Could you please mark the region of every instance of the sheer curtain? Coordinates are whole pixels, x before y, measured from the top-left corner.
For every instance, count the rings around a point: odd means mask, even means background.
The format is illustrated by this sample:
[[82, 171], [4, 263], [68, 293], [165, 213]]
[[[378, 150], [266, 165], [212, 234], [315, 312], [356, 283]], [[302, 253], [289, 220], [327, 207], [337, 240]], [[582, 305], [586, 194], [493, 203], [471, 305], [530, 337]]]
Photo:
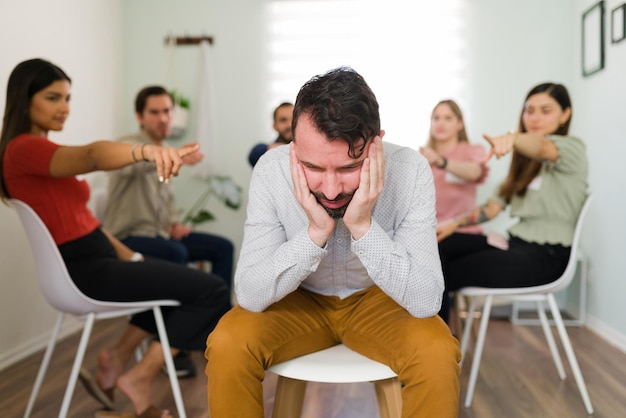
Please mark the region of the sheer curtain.
[[416, 148], [424, 144], [427, 139], [431, 110], [438, 101], [445, 98], [454, 98], [463, 109], [468, 95], [464, 77], [467, 70], [465, 42], [467, 38], [464, 16], [465, 9], [463, 0], [444, 0], [424, 2], [409, 2], [402, 0], [268, 0], [266, 12], [268, 69], [267, 115], [282, 101], [294, 101], [299, 88], [312, 76], [342, 65], [350, 66], [363, 75], [377, 97], [380, 105], [382, 127], [387, 132], [385, 140]]

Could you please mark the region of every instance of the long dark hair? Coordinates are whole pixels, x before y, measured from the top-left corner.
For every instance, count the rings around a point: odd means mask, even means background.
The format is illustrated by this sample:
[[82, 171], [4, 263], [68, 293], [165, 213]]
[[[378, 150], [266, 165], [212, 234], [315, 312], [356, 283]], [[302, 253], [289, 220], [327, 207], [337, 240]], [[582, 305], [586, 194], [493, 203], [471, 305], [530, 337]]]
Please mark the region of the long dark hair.
[[13, 70], [8, 81], [6, 95], [6, 102], [0, 138], [0, 197], [4, 200], [9, 197], [4, 183], [3, 164], [4, 154], [9, 142], [16, 137], [31, 130], [30, 105], [33, 95], [47, 87], [55, 81], [64, 80], [71, 82], [70, 78], [57, 66], [45, 60], [36, 58], [21, 62]]
[[[513, 195], [524, 196], [528, 186], [533, 179], [537, 176], [542, 166], [542, 162], [532, 159], [514, 151], [512, 155], [512, 158], [507, 177], [501, 185], [499, 192], [500, 196], [509, 204]], [[569, 108], [571, 113], [571, 100], [568, 92], [564, 85], [549, 82], [537, 85], [529, 91], [524, 101], [524, 105], [521, 112], [518, 125], [518, 132], [523, 133], [527, 131], [523, 123], [523, 116], [526, 101], [532, 96], [539, 93], [546, 93], [556, 101], [564, 112]], [[560, 135], [568, 135], [570, 123], [572, 117], [570, 112], [570, 116], [566, 122], [562, 124], [551, 134]]]
[[[361, 75], [349, 67], [341, 67], [330, 71], [323, 75], [315, 76], [300, 89], [295, 102], [291, 132], [295, 133], [297, 124], [301, 115], [305, 114], [309, 116], [316, 128], [331, 141], [338, 139], [345, 141], [348, 145], [349, 149], [348, 153], [351, 158], [359, 158], [363, 153], [368, 142], [380, 133], [379, 105], [374, 94]], [[294, 135], [294, 141], [298, 140]]]

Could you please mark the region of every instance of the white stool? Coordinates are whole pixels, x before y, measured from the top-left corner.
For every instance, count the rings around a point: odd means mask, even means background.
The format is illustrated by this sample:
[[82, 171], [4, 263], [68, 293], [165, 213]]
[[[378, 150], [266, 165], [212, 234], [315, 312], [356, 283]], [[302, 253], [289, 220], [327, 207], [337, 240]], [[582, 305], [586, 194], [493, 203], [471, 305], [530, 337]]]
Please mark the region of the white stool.
[[279, 376], [274, 403], [273, 418], [281, 418], [285, 417], [294, 418], [301, 416], [306, 385], [308, 381], [328, 383], [346, 383], [369, 382], [374, 383], [381, 418], [398, 418], [401, 414], [401, 388], [396, 374], [387, 366], [353, 351], [342, 344], [330, 348], [289, 360], [272, 366], [268, 369]]

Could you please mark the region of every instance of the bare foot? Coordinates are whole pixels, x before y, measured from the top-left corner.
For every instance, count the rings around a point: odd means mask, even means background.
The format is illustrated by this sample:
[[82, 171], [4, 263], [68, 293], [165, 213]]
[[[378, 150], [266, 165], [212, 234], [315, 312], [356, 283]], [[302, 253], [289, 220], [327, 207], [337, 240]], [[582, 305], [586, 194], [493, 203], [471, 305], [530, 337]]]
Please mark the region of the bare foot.
[[96, 381], [100, 388], [104, 390], [110, 390], [115, 387], [117, 378], [123, 371], [123, 366], [120, 361], [114, 350], [106, 349], [100, 352], [98, 356], [98, 371], [96, 375]]
[[151, 406], [145, 411], [141, 414], [140, 413], [139, 417], [154, 418], [173, 418], [173, 415], [170, 414], [168, 410], [160, 410], [156, 407], [155, 406]]
[[[152, 406], [152, 376], [143, 375], [136, 367], [130, 369], [128, 372], [120, 376], [117, 380], [117, 388], [124, 393], [131, 401], [137, 414], [140, 415]], [[169, 418], [169, 414], [167, 411], [163, 411], [164, 413], [163, 418]]]

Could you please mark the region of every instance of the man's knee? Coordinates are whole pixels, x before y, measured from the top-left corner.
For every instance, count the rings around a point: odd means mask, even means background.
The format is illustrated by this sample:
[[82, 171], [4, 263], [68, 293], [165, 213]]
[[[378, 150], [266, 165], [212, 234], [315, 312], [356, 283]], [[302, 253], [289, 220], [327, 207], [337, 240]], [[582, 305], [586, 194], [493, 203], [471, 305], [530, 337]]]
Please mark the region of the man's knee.
[[460, 372], [459, 365], [461, 357], [459, 341], [452, 335], [448, 327], [442, 319], [437, 315], [430, 318], [422, 319], [426, 326], [420, 327], [420, 332], [413, 333], [412, 339], [416, 347], [420, 347], [418, 351], [421, 358], [420, 363], [425, 365], [430, 364], [434, 370], [440, 370], [447, 367], [456, 374]]
[[186, 265], [189, 261], [189, 254], [187, 248], [183, 245], [181, 243], [170, 240], [167, 247], [166, 252], [166, 258], [170, 261], [180, 264], [184, 264]]
[[225, 354], [231, 357], [242, 351], [249, 351], [249, 342], [255, 340], [254, 331], [255, 327], [250, 325], [253, 321], [241, 318], [250, 313], [237, 306], [236, 306], [223, 316], [215, 328], [209, 335], [207, 339], [207, 343], [206, 356], [208, 361], [210, 356], [217, 356]]

